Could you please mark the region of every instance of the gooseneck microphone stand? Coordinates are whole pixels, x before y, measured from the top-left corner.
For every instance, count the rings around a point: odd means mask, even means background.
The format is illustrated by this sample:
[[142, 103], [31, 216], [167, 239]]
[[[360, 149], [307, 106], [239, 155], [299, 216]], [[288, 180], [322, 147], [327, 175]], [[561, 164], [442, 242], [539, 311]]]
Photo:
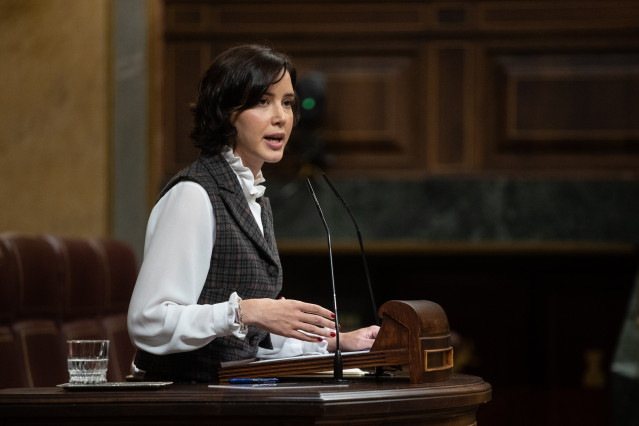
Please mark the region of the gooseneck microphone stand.
[[[368, 288], [373, 311], [374, 320], [376, 325], [380, 327], [380, 320], [378, 314], [369, 272], [368, 264], [365, 253], [361, 233], [358, 225], [353, 214], [352, 213], [347, 204], [329, 179], [326, 174], [322, 174], [324, 179], [349, 215], [355, 228], [360, 248], [361, 257], [363, 264]], [[383, 367], [376, 367], [374, 375], [377, 377], [388, 375], [384, 371]]]
[[329, 253], [331, 277], [333, 294], [333, 299], [335, 319], [336, 348], [334, 356], [334, 376], [332, 381], [333, 383], [346, 382], [343, 378], [343, 365], [342, 356], [340, 348], [340, 337], [336, 290], [334, 275], [334, 271], [332, 251], [332, 247], [330, 231], [322, 211], [318, 200], [312, 186], [309, 178], [307, 178], [307, 185], [324, 226], [327, 236]]
[[365, 276], [369, 292], [370, 299], [372, 306], [374, 320], [376, 325], [380, 327], [380, 320], [377, 311], [377, 307], [374, 296], [371, 282], [370, 275], [363, 244], [361, 233], [358, 225], [352, 213], [347, 204], [334, 186], [328, 178], [326, 174], [321, 175], [329, 186], [338, 200], [339, 200], [347, 212], [351, 219], [355, 228], [359, 244], [361, 257], [365, 273]]

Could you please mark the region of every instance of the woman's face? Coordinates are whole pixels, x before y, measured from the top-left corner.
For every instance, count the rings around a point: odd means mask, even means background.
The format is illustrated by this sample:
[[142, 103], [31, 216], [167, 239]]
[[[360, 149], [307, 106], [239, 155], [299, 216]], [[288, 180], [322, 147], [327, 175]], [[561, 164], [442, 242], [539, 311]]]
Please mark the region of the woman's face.
[[283, 156], [283, 152], [292, 130], [294, 118], [294, 108], [295, 96], [290, 76], [287, 71], [283, 78], [278, 82], [270, 86], [257, 105], [249, 109], [234, 113], [230, 120], [237, 130], [236, 144], [234, 153], [242, 159], [243, 164], [248, 167], [256, 176], [265, 162], [272, 163], [280, 161]]

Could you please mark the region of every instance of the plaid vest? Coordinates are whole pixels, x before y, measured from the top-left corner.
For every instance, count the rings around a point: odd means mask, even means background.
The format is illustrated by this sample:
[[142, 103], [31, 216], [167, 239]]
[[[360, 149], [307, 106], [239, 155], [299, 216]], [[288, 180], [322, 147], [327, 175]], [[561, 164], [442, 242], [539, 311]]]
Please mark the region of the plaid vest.
[[[221, 155], [203, 156], [172, 178], [161, 192], [160, 198], [178, 182], [188, 180], [199, 184], [208, 192], [215, 217], [215, 241], [206, 281], [197, 304], [212, 304], [226, 301], [234, 290], [241, 298], [275, 298], [282, 289], [282, 270], [274, 236], [272, 213], [268, 198], [262, 197], [256, 201], [261, 205], [264, 236], [260, 231], [250, 209], [237, 177], [226, 160]], [[147, 372], [145, 380], [163, 380], [209, 382], [218, 380], [217, 371], [221, 362], [250, 358], [254, 357], [259, 346], [271, 348], [270, 334], [250, 325], [245, 339], [241, 340], [233, 336], [218, 337], [207, 345], [194, 351], [164, 355], [154, 355], [138, 349], [135, 361], [137, 367]]]

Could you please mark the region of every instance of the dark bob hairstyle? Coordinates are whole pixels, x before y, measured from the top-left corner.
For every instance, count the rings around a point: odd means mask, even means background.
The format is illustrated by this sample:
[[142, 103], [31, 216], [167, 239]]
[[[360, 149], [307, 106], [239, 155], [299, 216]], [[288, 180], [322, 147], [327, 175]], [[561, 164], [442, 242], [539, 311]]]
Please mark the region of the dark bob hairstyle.
[[[208, 70], [204, 74], [200, 83], [197, 102], [192, 108], [194, 124], [190, 135], [196, 147], [201, 149], [202, 153], [212, 155], [218, 153], [224, 145], [235, 146], [236, 130], [230, 121], [232, 113], [243, 111], [255, 107], [271, 85], [280, 81], [288, 71], [294, 88], [296, 81], [296, 71], [292, 62], [287, 56], [268, 47], [257, 45], [241, 45], [229, 49], [217, 56]], [[296, 98], [294, 109], [294, 124], [299, 120], [299, 103]]]

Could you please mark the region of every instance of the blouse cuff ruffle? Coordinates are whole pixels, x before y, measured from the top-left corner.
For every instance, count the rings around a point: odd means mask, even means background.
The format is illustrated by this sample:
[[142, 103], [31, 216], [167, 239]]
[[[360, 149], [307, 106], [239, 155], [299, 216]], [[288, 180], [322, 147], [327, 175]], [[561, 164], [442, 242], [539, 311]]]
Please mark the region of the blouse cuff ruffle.
[[228, 328], [232, 335], [242, 340], [246, 337], [247, 330], [245, 326], [243, 328], [238, 315], [240, 311], [240, 303], [241, 299], [235, 291], [230, 296], [227, 304], [228, 308], [225, 320], [228, 324]]

